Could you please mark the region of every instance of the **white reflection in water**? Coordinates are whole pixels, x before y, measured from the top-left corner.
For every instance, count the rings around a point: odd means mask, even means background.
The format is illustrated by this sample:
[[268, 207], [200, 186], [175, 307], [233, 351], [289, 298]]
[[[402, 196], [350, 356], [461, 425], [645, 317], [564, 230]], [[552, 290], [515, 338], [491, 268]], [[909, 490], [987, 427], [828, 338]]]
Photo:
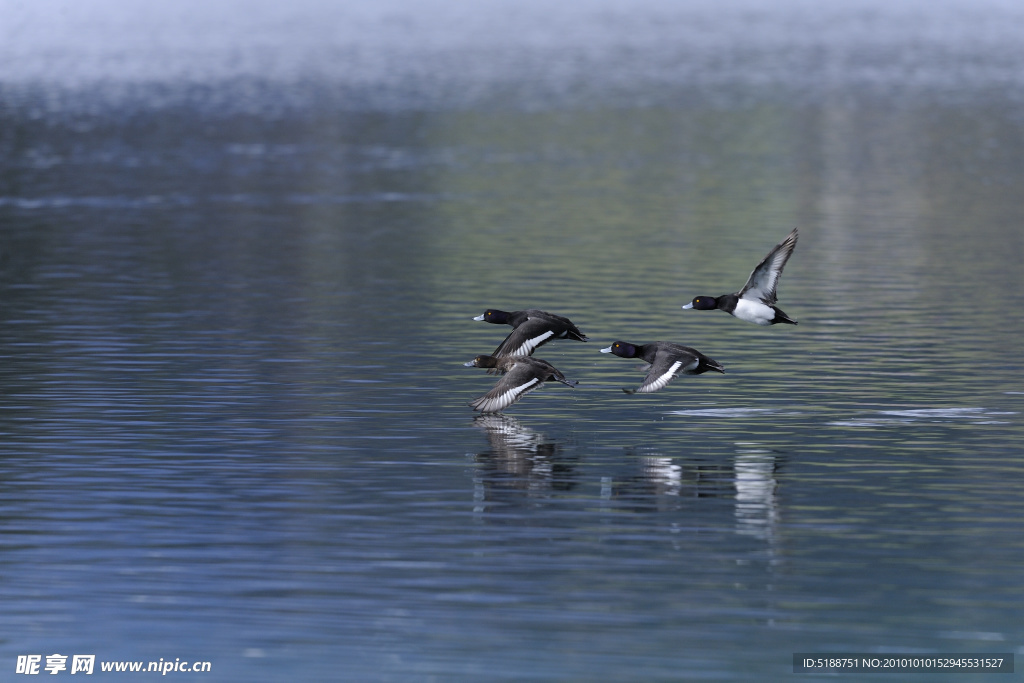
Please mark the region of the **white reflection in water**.
[[1006, 635], [1000, 632], [976, 631], [966, 631], [954, 630], [952, 631], [942, 631], [937, 634], [939, 638], [958, 640], [971, 640], [993, 642], [1002, 642], [1007, 640]]
[[768, 449], [756, 447], [756, 444], [738, 443], [742, 448], [737, 452], [734, 462], [736, 497], [735, 514], [738, 533], [771, 542], [775, 539], [779, 514], [776, 498], [777, 482], [775, 478], [776, 460], [774, 453]]
[[[556, 472], [559, 468], [557, 461], [561, 445], [545, 435], [524, 425], [513, 416], [499, 415], [481, 415], [474, 419], [474, 425], [484, 431], [488, 439], [490, 447], [488, 451], [472, 455], [481, 466], [474, 476], [474, 513], [486, 512], [488, 502], [493, 502], [500, 491], [518, 491], [537, 496], [547, 496], [554, 489], [560, 486]], [[566, 482], [572, 469], [566, 466], [560, 469], [559, 474]]]
[[683, 469], [681, 465], [675, 463], [672, 458], [660, 456], [655, 457], [647, 456], [639, 459], [645, 479], [653, 484], [656, 495], [664, 495], [679, 496], [681, 491], [683, 482]]
[[732, 473], [730, 467], [710, 461], [681, 459], [665, 455], [656, 448], [639, 447], [626, 450], [631, 455], [637, 451], [636, 465], [640, 468], [638, 474], [619, 478], [614, 484], [614, 494], [625, 500], [630, 500], [633, 506], [644, 507], [643, 501], [658, 509], [669, 510], [680, 509], [680, 499], [724, 498], [732, 495]]
[[484, 430], [488, 437], [493, 452], [507, 461], [514, 461], [526, 456], [536, 454], [542, 445], [548, 442], [547, 437], [524, 425], [516, 418], [500, 414], [483, 414], [474, 419], [474, 425]]
[[[736, 443], [738, 448], [731, 466], [709, 462], [688, 462], [656, 453], [638, 457], [641, 473], [639, 477], [619, 482], [616, 489], [622, 493], [642, 491], [653, 498], [658, 508], [673, 508], [667, 501], [675, 498], [733, 498], [737, 533], [767, 542], [770, 555], [777, 535], [779, 508], [776, 495], [777, 482], [775, 475], [779, 464], [776, 452], [755, 443]], [[612, 491], [611, 482], [602, 481], [602, 491]]]
[[828, 424], [835, 426], [868, 427], [896, 424], [957, 422], [965, 421], [971, 424], [1007, 424], [1007, 421], [997, 418], [1018, 414], [1012, 411], [995, 411], [979, 407], [967, 407], [965, 408], [941, 408], [890, 410], [883, 410], [878, 412], [879, 417], [868, 417], [859, 419], [835, 421]]

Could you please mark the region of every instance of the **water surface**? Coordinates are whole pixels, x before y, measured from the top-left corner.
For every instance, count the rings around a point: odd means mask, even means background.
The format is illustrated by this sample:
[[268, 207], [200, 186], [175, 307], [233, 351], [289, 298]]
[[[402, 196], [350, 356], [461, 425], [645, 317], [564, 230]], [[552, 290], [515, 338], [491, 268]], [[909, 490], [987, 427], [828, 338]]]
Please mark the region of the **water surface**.
[[[361, 71], [329, 70], [335, 33], [314, 34], [314, 57], [292, 32], [318, 22], [309, 2], [276, 32], [271, 9], [240, 21], [266, 27], [274, 68], [254, 86], [252, 33], [224, 28], [241, 56], [181, 49], [217, 37], [211, 13], [179, 17], [166, 34], [172, 60], [132, 39], [83, 51], [78, 74], [57, 76], [65, 53], [32, 49], [37, 18], [28, 9], [9, 47], [31, 57], [1, 82], [0, 173], [0, 558], [4, 667], [21, 654], [95, 653], [98, 660], [208, 660], [215, 680], [657, 680], [789, 677], [793, 652], [1021, 652], [1024, 384], [1021, 380], [1024, 133], [1012, 6], [943, 4], [916, 24], [896, 22], [921, 7], [855, 4], [824, 12], [793, 2], [772, 13], [685, 3], [686, 12], [650, 2], [628, 18], [639, 35], [612, 30], [617, 17], [580, 2], [555, 19], [578, 28], [559, 44], [530, 5], [508, 21], [536, 32], [490, 46], [407, 7], [368, 17], [360, 54], [399, 56]], [[485, 309], [535, 306], [570, 316], [593, 341], [551, 343], [540, 352], [580, 386], [548, 385], [501, 415], [477, 417], [466, 404], [495, 380], [461, 363], [496, 347], [508, 329], [471, 321]], [[794, 225], [802, 236], [779, 287], [781, 306], [801, 324], [763, 329], [720, 314], [680, 310], [693, 295], [730, 292]], [[680, 378], [656, 395], [626, 396], [642, 379], [635, 362], [597, 353], [613, 340], [684, 342], [723, 362], [727, 374]], [[504, 5], [493, 3], [467, 17], [497, 36]], [[819, 52], [833, 57], [830, 69], [786, 71]], [[791, 24], [832, 27], [817, 42]], [[737, 47], [750, 27], [760, 27], [751, 54]], [[433, 81], [418, 77], [406, 54], [421, 58]], [[123, 20], [151, 26], [152, 16], [126, 13]]]

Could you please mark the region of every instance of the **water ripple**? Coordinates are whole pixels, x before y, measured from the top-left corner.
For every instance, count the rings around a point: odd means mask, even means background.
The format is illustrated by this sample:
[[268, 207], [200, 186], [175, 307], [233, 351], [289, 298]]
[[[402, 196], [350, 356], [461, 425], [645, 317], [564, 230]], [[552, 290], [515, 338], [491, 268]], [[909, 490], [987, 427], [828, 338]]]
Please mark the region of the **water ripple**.
[[1009, 424], [1008, 420], [998, 419], [1018, 414], [1017, 412], [992, 410], [980, 407], [966, 407], [962, 408], [931, 408], [892, 410], [882, 410], [877, 413], [880, 417], [868, 417], [857, 419], [834, 421], [828, 424], [835, 426], [870, 427], [897, 424], [933, 423], [961, 423], [968, 422], [974, 424]]

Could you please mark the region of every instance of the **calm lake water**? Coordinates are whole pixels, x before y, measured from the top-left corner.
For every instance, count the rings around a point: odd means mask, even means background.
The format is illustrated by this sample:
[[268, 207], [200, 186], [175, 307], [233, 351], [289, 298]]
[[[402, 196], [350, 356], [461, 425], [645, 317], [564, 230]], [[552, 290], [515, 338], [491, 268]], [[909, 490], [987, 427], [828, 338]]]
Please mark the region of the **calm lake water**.
[[[548, 14], [543, 4], [488, 1], [471, 10], [396, 2], [369, 8], [192, 3], [151, 10], [99, 0], [48, 17], [49, 0], [31, 8], [0, 2], [16, 18], [1, 33], [0, 155], [0, 671], [14, 672], [18, 655], [94, 653], [99, 661], [211, 661], [212, 673], [170, 677], [198, 681], [746, 680], [835, 678], [792, 673], [793, 652], [1013, 652], [1024, 667], [1024, 359], [1024, 27], [1022, 9], [997, 2], [784, 4], [642, 3], [629, 13], [579, 1]], [[542, 308], [571, 317], [592, 341], [551, 343], [538, 353], [581, 385], [551, 384], [499, 415], [477, 417], [467, 405], [495, 379], [462, 363], [494, 349], [510, 329], [471, 321], [487, 308]], [[801, 324], [760, 328], [721, 314], [680, 310], [695, 295], [736, 291], [761, 257], [796, 225], [801, 239], [780, 283], [780, 306]], [[635, 362], [597, 353], [615, 339], [687, 343], [723, 363], [728, 373], [680, 378], [655, 395], [623, 395], [642, 381]], [[931, 674], [929, 680], [989, 680], [983, 676]]]

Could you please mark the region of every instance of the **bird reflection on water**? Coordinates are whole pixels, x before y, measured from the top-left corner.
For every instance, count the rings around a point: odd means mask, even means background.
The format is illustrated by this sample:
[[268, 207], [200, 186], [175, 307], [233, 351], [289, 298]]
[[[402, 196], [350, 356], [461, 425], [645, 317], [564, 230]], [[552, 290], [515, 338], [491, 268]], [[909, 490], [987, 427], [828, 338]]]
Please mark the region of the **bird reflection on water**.
[[[739, 442], [731, 461], [670, 456], [653, 446], [626, 447], [624, 456], [614, 467], [595, 472], [589, 482], [584, 480], [580, 458], [569, 456], [563, 443], [525, 425], [513, 416], [479, 415], [472, 423], [486, 434], [490, 448], [471, 456], [479, 466], [474, 475], [474, 512], [481, 513], [492, 510], [495, 506], [522, 505], [525, 501], [554, 500], [562, 493], [576, 489], [595, 493], [603, 510], [613, 509], [638, 513], [651, 512], [687, 512], [706, 499], [733, 500], [732, 515], [735, 533], [772, 543], [777, 534], [779, 515], [777, 472], [785, 460], [780, 453], [755, 443]], [[597, 485], [588, 489], [587, 483]]]
[[481, 466], [474, 478], [474, 511], [483, 513], [488, 505], [512, 492], [525, 492], [528, 497], [549, 495], [555, 491], [568, 491], [576, 486], [575, 458], [567, 458], [560, 443], [524, 425], [516, 418], [500, 414], [484, 414], [474, 418], [473, 425], [485, 432], [490, 445], [490, 449], [473, 455], [473, 459]]

